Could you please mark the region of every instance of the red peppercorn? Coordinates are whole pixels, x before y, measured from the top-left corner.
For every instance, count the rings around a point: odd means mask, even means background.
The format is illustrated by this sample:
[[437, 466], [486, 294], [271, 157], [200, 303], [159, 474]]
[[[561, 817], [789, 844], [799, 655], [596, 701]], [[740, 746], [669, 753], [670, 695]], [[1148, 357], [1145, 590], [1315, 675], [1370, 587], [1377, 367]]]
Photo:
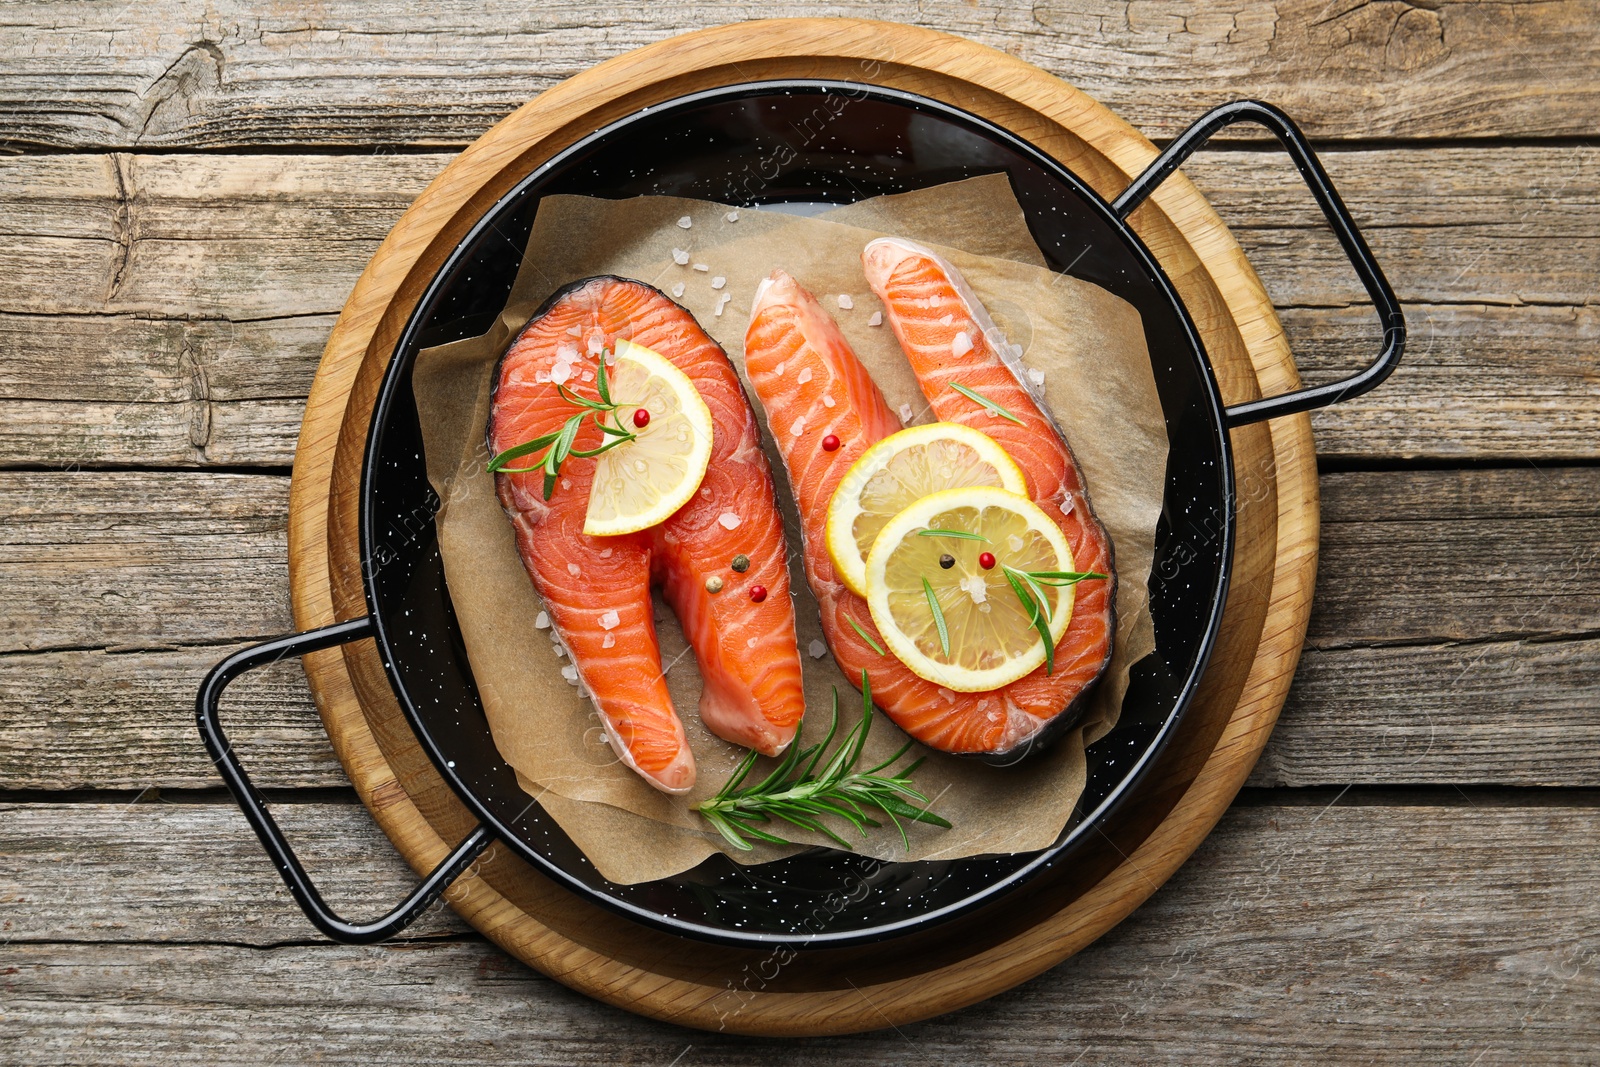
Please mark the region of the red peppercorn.
[[979, 553], [978, 562], [983, 569], [992, 569], [996, 563], [996, 558], [991, 552], [986, 551]]
[[827, 434], [822, 440], [821, 444], [824, 451], [828, 452], [832, 452], [838, 449], [840, 445], [840, 440], [837, 435], [831, 434]]
[[764, 601], [767, 595], [767, 590], [763, 585], [752, 585], [749, 589], [749, 596], [752, 601], [758, 603]]
[[649, 424], [651, 416], [649, 411], [642, 407], [635, 410], [632, 417], [633, 424], [638, 428], [644, 428]]

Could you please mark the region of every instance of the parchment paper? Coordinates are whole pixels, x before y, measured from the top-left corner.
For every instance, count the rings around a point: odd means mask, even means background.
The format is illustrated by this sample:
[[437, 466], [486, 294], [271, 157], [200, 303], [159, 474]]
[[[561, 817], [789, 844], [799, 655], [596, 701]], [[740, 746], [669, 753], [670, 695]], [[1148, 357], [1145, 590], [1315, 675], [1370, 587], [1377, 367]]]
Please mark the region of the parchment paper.
[[[888, 232], [937, 246], [959, 268], [1029, 365], [1045, 372], [1044, 392], [1084, 471], [1092, 504], [1113, 538], [1118, 579], [1118, 629], [1113, 660], [1082, 723], [1040, 757], [1005, 769], [932, 752], [915, 779], [954, 828], [910, 826], [910, 852], [888, 826], [859, 841], [856, 850], [883, 859], [928, 859], [1035, 850], [1052, 844], [1073, 812], [1085, 782], [1084, 748], [1114, 726], [1132, 664], [1154, 649], [1146, 586], [1165, 477], [1167, 438], [1139, 317], [1132, 307], [1098, 287], [1045, 269], [1005, 177], [997, 175], [862, 202], [813, 219], [662, 196], [613, 201], [574, 196], [544, 198], [507, 308], [488, 334], [421, 352], [413, 376], [430, 481], [443, 503], [436, 520], [449, 589], [493, 736], [523, 785], [611, 881], [629, 883], [667, 877], [721, 850], [743, 863], [768, 861], [795, 849], [761, 845], [749, 854], [730, 849], [689, 807], [717, 791], [744, 751], [707, 733], [697, 715], [701, 679], [671, 610], [657, 600], [656, 620], [668, 686], [696, 757], [699, 781], [688, 797], [670, 797], [651, 788], [614, 758], [590, 702], [559, 673], [565, 663], [550, 631], [534, 628], [541, 604], [517, 556], [511, 527], [496, 498], [484, 438], [493, 368], [511, 339], [551, 291], [570, 281], [598, 273], [638, 278], [674, 295], [724, 348], [743, 375], [743, 336], [756, 283], [779, 266], [817, 293], [906, 424], [933, 419], [888, 325], [866, 325], [879, 306], [860, 273], [859, 252], [867, 241]], [[799, 562], [800, 526], [770, 435], [763, 434], [784, 507], [808, 709], [803, 744], [825, 731], [831, 692], [837, 689], [843, 729], [859, 719], [861, 699], [828, 655], [808, 654], [822, 638], [818, 611]], [[870, 765], [904, 745], [905, 735], [879, 714], [864, 757]], [[826, 844], [825, 838], [785, 826], [776, 830], [798, 844]], [[674, 250], [689, 252], [689, 264], [676, 264]]]

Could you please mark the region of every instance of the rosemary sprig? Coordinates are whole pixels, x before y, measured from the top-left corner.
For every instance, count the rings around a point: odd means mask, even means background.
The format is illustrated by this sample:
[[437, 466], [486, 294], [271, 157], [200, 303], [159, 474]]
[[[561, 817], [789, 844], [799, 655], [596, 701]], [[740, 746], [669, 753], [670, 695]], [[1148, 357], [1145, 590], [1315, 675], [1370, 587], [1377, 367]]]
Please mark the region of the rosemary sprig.
[[1054, 642], [1049, 623], [1049, 602], [1042, 586], [1047, 585], [1058, 587], [1073, 585], [1082, 580], [1105, 579], [1106, 575], [1096, 572], [1024, 571], [1002, 564], [1002, 572], [1016, 595], [1030, 613], [1029, 624], [1037, 630], [1045, 649], [1047, 675], [1053, 674]]
[[935, 623], [944, 656], [948, 659], [950, 655], [950, 648], [947, 624], [937, 597], [926, 576], [921, 579], [927, 601]]
[[917, 536], [934, 537], [950, 537], [962, 539], [975, 540], [987, 543], [989, 539], [983, 535], [974, 532], [934, 528], [919, 530]]
[[846, 620], [855, 631], [879, 656], [884, 656], [888, 654], [885, 651], [875, 639], [858, 623], [852, 618], [846, 615]]
[[[598, 400], [586, 398], [569, 389], [562, 383], [555, 383], [560, 398], [581, 409], [565, 421], [562, 428], [501, 452], [490, 460], [487, 468], [490, 473], [544, 473], [543, 496], [547, 501], [552, 495], [560, 468], [569, 456], [593, 457], [621, 444], [636, 439], [637, 435], [621, 426], [608, 424], [603, 417], [614, 412], [621, 406], [611, 400], [606, 368], [606, 351], [601, 350], [596, 377]], [[603, 435], [602, 444], [586, 450], [573, 448], [584, 418], [590, 418]], [[511, 462], [544, 449], [549, 449], [533, 466], [511, 467]]]
[[836, 751], [823, 758], [838, 729], [838, 690], [834, 690], [831, 725], [820, 743], [803, 748], [793, 743], [780, 764], [760, 783], [740, 789], [759, 756], [752, 749], [718, 793], [694, 807], [735, 849], [752, 850], [751, 839], [784, 845], [789, 841], [759, 826], [777, 819], [824, 835], [848, 851], [851, 844], [820, 820], [829, 817], [842, 818], [865, 837], [869, 827], [881, 826], [867, 811], [882, 812], [899, 831], [906, 849], [910, 845], [902, 819], [948, 828], [952, 824], [929, 810], [929, 799], [912, 785], [911, 776], [923, 761], [919, 759], [897, 772], [878, 774], [900, 760], [912, 745], [910, 741], [891, 757], [866, 771], [856, 771], [872, 722], [873, 708], [866, 671], [862, 675], [863, 716], [858, 724], [844, 737]]
[[950, 382], [950, 388], [969, 398], [995, 415], [1009, 420], [1023, 426], [1022, 420], [1002, 406], [979, 393], [967, 387], [955, 382]]

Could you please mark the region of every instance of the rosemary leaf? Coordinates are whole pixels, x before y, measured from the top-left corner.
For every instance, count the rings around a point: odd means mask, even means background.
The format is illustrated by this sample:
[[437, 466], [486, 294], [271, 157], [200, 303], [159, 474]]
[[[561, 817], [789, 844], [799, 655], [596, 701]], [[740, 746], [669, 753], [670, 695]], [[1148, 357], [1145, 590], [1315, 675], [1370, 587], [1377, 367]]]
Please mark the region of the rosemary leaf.
[[1022, 420], [1000, 405], [979, 393], [967, 387], [955, 382], [951, 382], [950, 387], [983, 407], [995, 415], [1009, 420], [1016, 424], [1023, 425]]
[[852, 617], [846, 616], [846, 620], [859, 636], [880, 656], [886, 656], [887, 654], [877, 641], [859, 624]]
[[927, 578], [923, 576], [922, 583], [935, 623], [944, 656], [948, 661], [950, 654], [950, 646], [947, 625], [939, 602]]
[[918, 531], [918, 536], [933, 537], [948, 537], [980, 541], [987, 543], [989, 539], [983, 535], [973, 532], [932, 528]]

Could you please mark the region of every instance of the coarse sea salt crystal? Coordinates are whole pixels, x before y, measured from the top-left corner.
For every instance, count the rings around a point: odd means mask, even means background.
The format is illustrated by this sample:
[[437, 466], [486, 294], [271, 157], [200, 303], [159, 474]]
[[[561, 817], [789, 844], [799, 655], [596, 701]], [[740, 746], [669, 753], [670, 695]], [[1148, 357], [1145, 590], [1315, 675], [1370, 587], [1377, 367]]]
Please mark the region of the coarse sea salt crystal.
[[549, 383], [551, 379], [548, 371], [542, 369], [535, 372], [535, 382], [539, 384]]
[[686, 215], [678, 218], [677, 225], [683, 229], [690, 229], [693, 221], [691, 216]]
[[748, 648], [754, 648], [757, 644], [757, 638], [753, 636], [747, 639], [746, 644]]
[[1073, 510], [1075, 506], [1075, 496], [1070, 492], [1065, 492], [1063, 500], [1059, 506], [1063, 514], [1070, 514]]
[[582, 333], [582, 329], [581, 326], [574, 325], [565, 332], [569, 335], [567, 336], [577, 337], [581, 337]]
[[614, 551], [612, 548], [604, 548], [599, 554], [600, 558], [611, 558]]
[[549, 380], [554, 383], [558, 384], [562, 384], [568, 381], [572, 376], [572, 365], [568, 363], [556, 363], [551, 370]]
[[1007, 544], [1011, 551], [1015, 552], [1021, 550], [1023, 546], [1023, 540], [1018, 534], [1010, 534], [1007, 539]]
[[600, 615], [598, 621], [601, 628], [608, 631], [617, 627], [620, 623], [620, 618], [619, 614], [616, 610], [612, 609], [604, 612]]
[[827, 651], [827, 647], [822, 641], [813, 639], [809, 644], [808, 651], [812, 658], [819, 659], [823, 657]]
[[570, 363], [576, 360], [579, 355], [579, 350], [576, 345], [565, 343], [561, 343], [557, 348], [555, 358], [557, 362], [563, 362]]
[[812, 370], [808, 367], [803, 367], [797, 377], [797, 384], [804, 384], [813, 379]]
[[959, 585], [967, 593], [974, 604], [983, 604], [987, 599], [987, 586], [985, 581], [981, 576], [973, 575], [960, 581]]
[[558, 643], [553, 646], [554, 654], [559, 658], [565, 658], [567, 654], [566, 648]]
[[568, 573], [573, 576], [578, 576], [581, 572], [580, 568], [577, 564], [569, 563], [566, 566]]
[[805, 420], [804, 416], [800, 416], [795, 420], [790, 429], [791, 435], [798, 437], [804, 433], [805, 427]]
[[693, 264], [693, 270], [701, 272], [708, 272], [710, 268], [707, 264], [700, 263]]
[[874, 311], [868, 320], [868, 325], [874, 327], [881, 325], [883, 318], [881, 311]]
[[590, 382], [594, 381], [595, 376], [593, 371], [585, 369], [581, 375], [582, 380], [586, 382]]
[[741, 518], [735, 513], [731, 511], [726, 511], [718, 516], [718, 523], [724, 528], [728, 530], [732, 530], [738, 527], [741, 523]]
[[847, 310], [853, 309], [853, 299], [847, 294], [840, 294], [837, 299], [839, 308]]
[[605, 347], [603, 333], [597, 329], [591, 332], [587, 342], [587, 351], [590, 356], [598, 355]]
[[714, 317], [721, 317], [727, 304], [732, 298], [731, 294], [723, 293], [719, 299], [718, 303], [714, 312]]
[[907, 423], [911, 421], [914, 415], [911, 407], [909, 403], [900, 405], [899, 413], [902, 423]]
[[541, 610], [536, 616], [534, 625], [538, 629], [549, 629], [551, 622], [548, 612]]
[[1030, 380], [1035, 386], [1042, 386], [1045, 381], [1045, 373], [1041, 370], [1034, 368], [1029, 368], [1027, 372]]
[[571, 490], [571, 481], [567, 478], [561, 478], [561, 487], [565, 490]]
[[685, 283], [679, 282], [674, 285], [671, 291], [673, 296], [676, 298], [682, 297], [685, 289]]
[[711, 285], [714, 290], [719, 290], [723, 288], [726, 283], [726, 278], [723, 276], [716, 276], [711, 279]]
[[944, 687], [940, 687], [936, 690], [942, 698], [947, 702], [954, 703], [956, 696], [954, 692]]
[[826, 408], [831, 408], [835, 406], [835, 400], [829, 395], [824, 395], [823, 399], [823, 403]]
[[671, 254], [676, 265], [688, 265], [691, 254], [687, 251], [674, 247]]
[[971, 338], [966, 331], [958, 331], [951, 343], [951, 354], [956, 357], [963, 356], [972, 350], [974, 346]]
[[561, 675], [568, 683], [574, 686], [578, 685], [578, 671], [575, 665], [569, 664], [561, 668]]
[[941, 325], [948, 326], [953, 325], [953, 314], [945, 314], [939, 321]]
[[785, 373], [786, 361], [781, 361], [774, 367], [774, 373], [780, 376]]
[[739, 218], [739, 212], [735, 210], [733, 211], [729, 211], [724, 217], [727, 222], [737, 222]]
[[603, 638], [602, 645], [603, 648], [610, 648], [615, 646], [616, 642], [614, 635], [610, 633], [606, 633]]

